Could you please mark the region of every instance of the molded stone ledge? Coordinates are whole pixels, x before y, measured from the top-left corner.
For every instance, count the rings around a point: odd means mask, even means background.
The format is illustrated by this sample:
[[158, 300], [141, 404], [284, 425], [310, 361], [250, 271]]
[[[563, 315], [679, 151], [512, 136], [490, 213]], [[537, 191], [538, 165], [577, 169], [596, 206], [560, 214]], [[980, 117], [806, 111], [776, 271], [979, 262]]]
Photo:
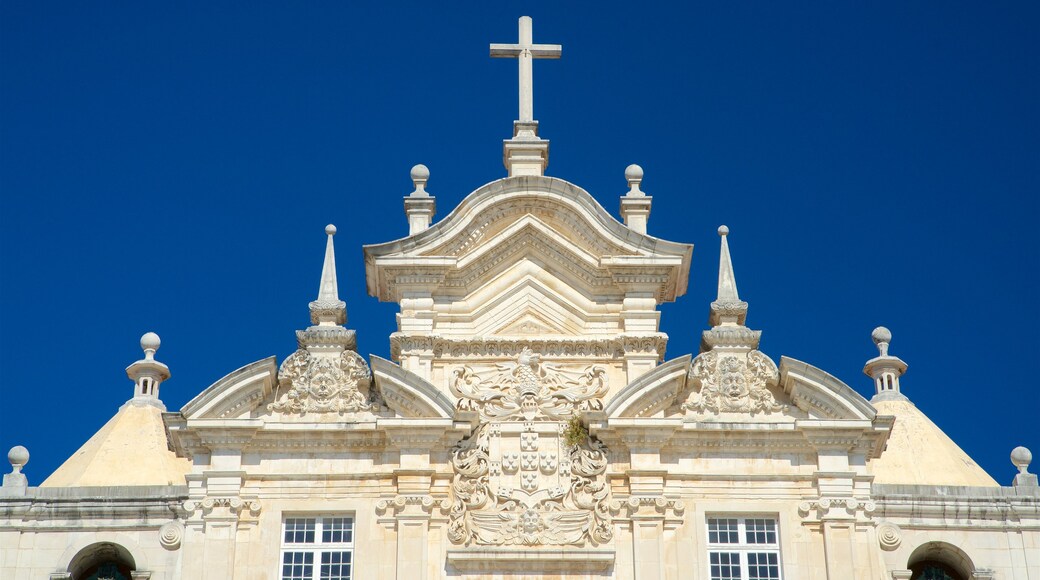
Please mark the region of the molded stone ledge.
[[447, 562], [459, 569], [471, 572], [500, 572], [504, 570], [534, 572], [583, 572], [604, 570], [612, 566], [615, 560], [615, 550], [608, 548], [591, 548], [583, 549], [570, 547], [536, 548], [488, 547], [472, 547], [459, 549], [448, 549], [447, 554]]

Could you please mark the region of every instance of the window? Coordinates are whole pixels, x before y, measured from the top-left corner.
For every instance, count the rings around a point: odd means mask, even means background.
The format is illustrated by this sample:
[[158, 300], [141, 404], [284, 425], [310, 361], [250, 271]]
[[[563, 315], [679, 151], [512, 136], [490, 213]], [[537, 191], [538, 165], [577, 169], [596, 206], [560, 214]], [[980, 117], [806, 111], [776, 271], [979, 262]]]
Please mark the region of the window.
[[777, 524], [774, 518], [746, 517], [709, 517], [707, 521], [709, 570], [711, 580], [781, 580], [780, 559]]
[[282, 539], [281, 580], [348, 580], [352, 579], [353, 529], [353, 521], [352, 517], [336, 516], [323, 516], [319, 517], [288, 517], [283, 522]]

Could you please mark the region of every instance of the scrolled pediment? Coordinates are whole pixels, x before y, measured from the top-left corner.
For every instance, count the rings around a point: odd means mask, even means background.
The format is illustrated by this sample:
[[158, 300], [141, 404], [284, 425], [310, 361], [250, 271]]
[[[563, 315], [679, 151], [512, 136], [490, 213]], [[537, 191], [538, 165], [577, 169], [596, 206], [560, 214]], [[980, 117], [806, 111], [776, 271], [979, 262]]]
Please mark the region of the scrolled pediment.
[[826, 419], [873, 420], [877, 412], [865, 398], [843, 382], [832, 375], [807, 363], [787, 357], [781, 357], [780, 371], [780, 384], [795, 406], [807, 413], [811, 418]]
[[403, 368], [392, 362], [377, 356], [370, 356], [374, 385], [389, 408], [401, 417], [414, 418], [434, 418], [449, 419], [453, 417], [455, 412], [455, 402], [446, 394], [438, 390], [435, 386], [416, 374]]
[[652, 417], [673, 405], [677, 396], [685, 390], [688, 370], [692, 356], [688, 354], [666, 362], [646, 373], [630, 383], [614, 396], [606, 406], [604, 410], [608, 418], [643, 418]]
[[537, 176], [504, 178], [483, 186], [472, 193], [444, 220], [415, 235], [388, 243], [365, 246], [366, 272], [369, 293], [383, 300], [395, 301], [399, 298], [398, 285], [417, 283], [417, 272], [425, 272], [422, 283], [432, 286], [451, 285], [474, 288], [473, 275], [491, 270], [504, 259], [504, 251], [515, 259], [519, 239], [526, 237], [540, 255], [559, 256], [558, 267], [569, 269], [571, 275], [585, 278], [587, 282], [613, 284], [613, 268], [626, 268], [635, 259], [641, 268], [656, 267], [663, 273], [662, 300], [672, 300], [685, 292], [692, 246], [661, 240], [633, 231], [616, 220], [583, 189], [559, 179]]
[[277, 383], [278, 368], [276, 358], [272, 356], [244, 366], [226, 375], [214, 383], [182, 407], [180, 411], [185, 419], [223, 419], [246, 418], [266, 400], [270, 397]]

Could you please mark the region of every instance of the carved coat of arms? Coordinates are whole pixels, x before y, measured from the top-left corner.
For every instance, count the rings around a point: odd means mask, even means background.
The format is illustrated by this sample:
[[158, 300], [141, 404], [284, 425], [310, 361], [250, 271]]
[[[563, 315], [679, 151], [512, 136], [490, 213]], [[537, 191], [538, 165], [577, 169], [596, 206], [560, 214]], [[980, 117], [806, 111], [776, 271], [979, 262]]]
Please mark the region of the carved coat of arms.
[[608, 541], [611, 537], [608, 490], [604, 477], [607, 461], [604, 445], [591, 438], [571, 446], [562, 438], [570, 420], [583, 410], [600, 410], [608, 387], [605, 368], [594, 365], [580, 371], [567, 371], [540, 361], [540, 356], [525, 348], [514, 363], [501, 364], [483, 374], [464, 366], [455, 371], [449, 386], [458, 399], [457, 410], [477, 412], [480, 421], [471, 435], [453, 450], [452, 464], [455, 472], [449, 516], [449, 537], [453, 543], [493, 545], [558, 545]]

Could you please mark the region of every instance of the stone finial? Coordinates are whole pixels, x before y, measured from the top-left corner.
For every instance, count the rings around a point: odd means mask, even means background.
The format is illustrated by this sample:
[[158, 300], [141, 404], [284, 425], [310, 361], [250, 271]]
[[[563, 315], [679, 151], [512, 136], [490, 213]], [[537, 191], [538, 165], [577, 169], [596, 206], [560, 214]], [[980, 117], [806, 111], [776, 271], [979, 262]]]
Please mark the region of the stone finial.
[[428, 193], [425, 188], [430, 176], [430, 170], [423, 164], [417, 164], [411, 169], [410, 176], [413, 182], [414, 189], [412, 193], [404, 199], [405, 212], [409, 223], [409, 235], [414, 235], [429, 228], [436, 211], [436, 205], [435, 198]]
[[625, 169], [625, 177], [629, 187], [629, 191], [621, 196], [620, 211], [625, 224], [631, 229], [643, 234], [647, 233], [647, 225], [652, 204], [652, 197], [646, 195], [640, 188], [644, 173], [640, 165], [632, 164]]
[[640, 190], [640, 185], [643, 178], [644, 172], [640, 165], [632, 164], [625, 169], [625, 177], [628, 183], [630, 190], [627, 195], [631, 197], [640, 197], [646, 194]]
[[[8, 454], [8, 459], [13, 468], [11, 473], [16, 474], [21, 473], [22, 468], [29, 462], [30, 455], [26, 447], [20, 445], [11, 448]], [[1021, 450], [1025, 448], [1017, 448]]]
[[430, 195], [425, 191], [425, 186], [429, 179], [430, 175], [429, 169], [424, 164], [418, 164], [413, 166], [410, 172], [410, 176], [413, 182], [415, 189], [411, 194], [412, 197], [426, 197]]
[[1029, 449], [1023, 446], [1017, 446], [1011, 453], [1010, 457], [1012, 464], [1020, 471], [1015, 477], [1013, 485], [1017, 487], [1034, 487], [1038, 486], [1038, 475], [1029, 473], [1028, 468], [1032, 459], [1032, 455]]
[[346, 323], [346, 305], [338, 296], [338, 283], [336, 269], [333, 237], [338, 229], [330, 223], [325, 229], [327, 236], [326, 248], [322, 270], [318, 296], [316, 300], [309, 303], [310, 316], [312, 324], [319, 326], [338, 326]]
[[892, 332], [885, 327], [879, 326], [872, 331], [871, 336], [879, 351], [879, 356], [868, 361], [862, 371], [875, 380], [876, 393], [871, 402], [890, 400], [908, 400], [900, 391], [900, 378], [906, 371], [908, 367], [906, 363], [899, 358], [889, 355], [889, 346], [892, 339]]
[[3, 486], [0, 490], [0, 495], [6, 496], [19, 495], [24, 495], [25, 491], [28, 486], [27, 477], [22, 472], [22, 468], [28, 463], [30, 456], [28, 450], [23, 446], [19, 445], [11, 448], [8, 454], [8, 459], [12, 467], [12, 472], [3, 476]]
[[748, 329], [745, 325], [748, 308], [748, 304], [740, 299], [737, 289], [735, 273], [728, 242], [729, 227], [723, 225], [718, 228], [718, 233], [721, 239], [717, 297], [710, 305], [709, 323], [712, 328], [703, 332], [701, 344], [702, 353], [716, 348], [731, 349], [735, 352], [747, 352], [757, 349], [761, 338], [761, 331]]
[[748, 308], [748, 304], [740, 299], [735, 278], [735, 273], [728, 243], [729, 228], [722, 224], [718, 229], [718, 233], [721, 238], [717, 296], [716, 300], [711, 304], [710, 324], [714, 327], [719, 326], [743, 326], [745, 322]]
[[170, 377], [169, 367], [155, 359], [155, 355], [161, 344], [159, 336], [153, 332], [147, 332], [140, 338], [140, 346], [144, 353], [144, 358], [133, 363], [127, 367], [126, 372], [128, 376], [135, 384], [134, 396], [131, 400], [140, 403], [151, 404], [164, 408], [159, 398], [159, 385]]
[[874, 342], [877, 346], [881, 357], [888, 356], [888, 348], [892, 338], [890, 330], [883, 326], [879, 326], [873, 330], [872, 335], [871, 335]]

